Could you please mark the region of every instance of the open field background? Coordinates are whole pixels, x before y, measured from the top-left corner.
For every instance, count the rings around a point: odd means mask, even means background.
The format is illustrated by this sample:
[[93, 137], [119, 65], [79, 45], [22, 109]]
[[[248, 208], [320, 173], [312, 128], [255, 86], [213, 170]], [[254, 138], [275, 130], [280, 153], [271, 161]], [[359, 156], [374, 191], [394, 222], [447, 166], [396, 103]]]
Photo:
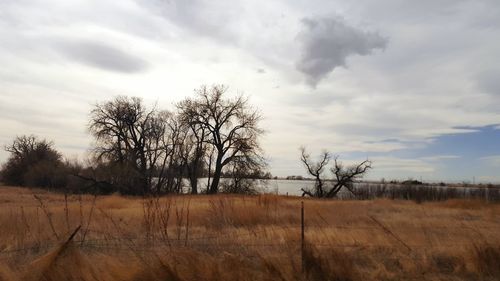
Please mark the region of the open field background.
[[[442, 280], [500, 280], [500, 205], [477, 200], [452, 200], [417, 204], [411, 201], [389, 200], [344, 201], [307, 199], [270, 195], [248, 196], [225, 195], [209, 196], [170, 196], [159, 198], [144, 198], [116, 196], [66, 195], [12, 187], [0, 187], [0, 280]], [[305, 206], [305, 235], [306, 245], [303, 261], [301, 257], [301, 200]], [[70, 242], [64, 243], [78, 226], [82, 226]]]

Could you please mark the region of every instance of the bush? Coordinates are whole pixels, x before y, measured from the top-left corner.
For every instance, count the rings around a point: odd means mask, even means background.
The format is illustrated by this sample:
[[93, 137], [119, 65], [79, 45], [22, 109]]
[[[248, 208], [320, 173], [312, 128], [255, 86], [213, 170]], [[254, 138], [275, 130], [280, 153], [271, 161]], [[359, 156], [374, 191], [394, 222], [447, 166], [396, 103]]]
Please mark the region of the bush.
[[16, 138], [11, 145], [6, 147], [6, 151], [10, 152], [10, 156], [7, 161], [3, 166], [1, 172], [2, 181], [7, 184], [11, 185], [26, 186], [49, 187], [59, 187], [64, 184], [62, 173], [64, 166], [61, 154], [53, 148], [53, 143], [45, 140], [40, 140], [36, 137], [32, 135], [30, 136], [21, 136]]
[[475, 266], [477, 270], [480, 275], [489, 277], [500, 278], [500, 246], [486, 244], [482, 245], [474, 245], [473, 252], [473, 261]]

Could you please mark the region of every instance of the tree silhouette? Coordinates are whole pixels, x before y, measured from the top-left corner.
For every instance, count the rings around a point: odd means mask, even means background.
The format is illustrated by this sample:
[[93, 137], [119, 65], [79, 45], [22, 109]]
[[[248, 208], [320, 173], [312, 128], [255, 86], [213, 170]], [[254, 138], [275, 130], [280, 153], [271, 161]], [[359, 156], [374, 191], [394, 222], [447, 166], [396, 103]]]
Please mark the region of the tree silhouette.
[[206, 193], [213, 194], [219, 192], [219, 184], [222, 172], [224, 167], [234, 161], [244, 159], [254, 159], [259, 157], [260, 151], [258, 142], [258, 138], [264, 131], [257, 126], [261, 118], [258, 111], [251, 108], [247, 99], [240, 95], [234, 98], [226, 97], [227, 87], [220, 85], [209, 87], [202, 87], [196, 91], [196, 98], [188, 98], [178, 104], [182, 120], [188, 124], [199, 128], [204, 131], [203, 142], [213, 147], [214, 151], [214, 169], [212, 177], [212, 181]]
[[331, 157], [329, 152], [325, 151], [321, 154], [319, 161], [313, 162], [310, 156], [304, 147], [301, 147], [301, 161], [310, 175], [314, 176], [315, 180], [315, 186], [311, 189], [302, 188], [303, 196], [308, 196], [322, 198], [331, 198], [336, 197], [339, 191], [344, 187], [352, 193], [356, 195], [353, 185], [354, 181], [364, 175], [372, 166], [371, 160], [365, 160], [358, 164], [346, 167], [338, 160], [338, 156], [334, 156], [334, 165], [330, 170], [334, 177], [333, 181], [325, 179], [323, 175], [325, 167], [329, 164]]

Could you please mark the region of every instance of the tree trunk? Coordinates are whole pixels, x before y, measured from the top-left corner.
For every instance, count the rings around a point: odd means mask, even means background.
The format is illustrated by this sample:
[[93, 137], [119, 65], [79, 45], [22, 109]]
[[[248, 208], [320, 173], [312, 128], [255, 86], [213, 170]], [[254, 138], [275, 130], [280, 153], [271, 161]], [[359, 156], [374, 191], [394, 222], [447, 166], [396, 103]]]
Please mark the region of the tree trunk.
[[199, 167], [199, 162], [200, 162], [197, 158], [196, 160], [187, 165], [187, 170], [191, 188], [191, 194], [198, 194], [198, 188], [197, 190], [199, 173], [200, 168]]
[[216, 164], [212, 182], [210, 187], [209, 194], [214, 194], [218, 193], [218, 187], [222, 171], [222, 156], [219, 156], [218, 154], [215, 165]]
[[147, 177], [148, 170], [146, 162], [146, 158], [143, 152], [141, 152], [139, 158], [140, 162], [139, 166], [140, 172], [139, 170], [142, 189], [142, 195], [145, 195], [150, 193], [151, 191], [150, 187], [150, 183], [148, 180], [148, 175]]
[[198, 184], [198, 177], [197, 173], [193, 173], [195, 174], [192, 174], [190, 179], [191, 189], [191, 194], [197, 194], [198, 192], [197, 186]]

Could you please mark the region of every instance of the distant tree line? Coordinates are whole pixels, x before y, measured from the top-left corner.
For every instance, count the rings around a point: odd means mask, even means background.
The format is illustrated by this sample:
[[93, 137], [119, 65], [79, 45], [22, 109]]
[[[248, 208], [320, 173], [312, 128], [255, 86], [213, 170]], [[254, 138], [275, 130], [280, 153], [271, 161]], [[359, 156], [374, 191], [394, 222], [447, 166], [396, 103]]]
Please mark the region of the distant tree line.
[[[176, 104], [173, 111], [161, 110], [155, 106], [148, 108], [140, 98], [119, 96], [111, 100], [96, 104], [91, 111], [88, 129], [95, 141], [92, 150], [91, 157], [86, 164], [66, 162], [62, 156], [54, 147], [53, 143], [35, 136], [19, 136], [6, 149], [11, 155], [1, 169], [1, 180], [7, 185], [44, 187], [75, 192], [90, 192], [109, 193], [116, 192], [133, 195], [176, 193], [188, 192], [194, 194], [201, 193], [214, 194], [219, 192], [252, 193], [256, 191], [252, 179], [271, 177], [266, 170], [266, 163], [258, 141], [263, 132], [259, 125], [261, 114], [249, 104], [248, 99], [241, 95], [232, 98], [227, 95], [227, 86], [217, 85], [210, 87], [202, 87], [195, 91], [194, 97], [189, 97]], [[204, 187], [198, 182], [203, 176], [209, 179]], [[189, 182], [189, 188], [184, 187], [184, 178]], [[221, 182], [223, 176], [230, 179]]]

